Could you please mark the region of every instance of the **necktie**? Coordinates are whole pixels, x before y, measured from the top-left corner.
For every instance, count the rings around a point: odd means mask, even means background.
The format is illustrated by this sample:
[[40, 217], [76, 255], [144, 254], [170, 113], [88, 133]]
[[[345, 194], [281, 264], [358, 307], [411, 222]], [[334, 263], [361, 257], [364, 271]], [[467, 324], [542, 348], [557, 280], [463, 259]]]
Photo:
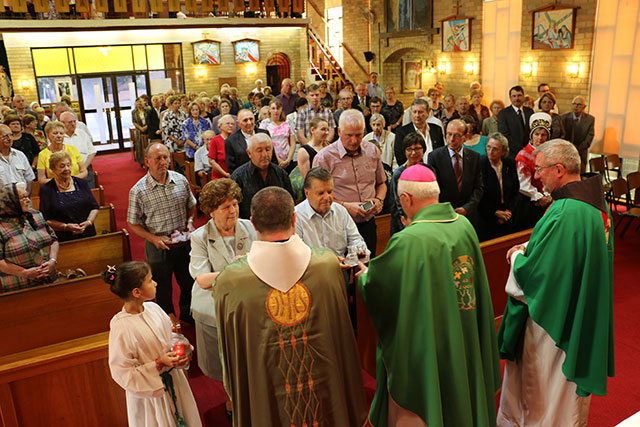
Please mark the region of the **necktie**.
[[457, 186], [457, 187], [460, 192], [462, 181], [462, 160], [459, 154], [460, 153], [455, 153], [454, 156], [454, 170], [456, 178]]
[[522, 111], [521, 109], [518, 109], [518, 116], [520, 123], [521, 127], [524, 129], [525, 129], [525, 125], [523, 116]]

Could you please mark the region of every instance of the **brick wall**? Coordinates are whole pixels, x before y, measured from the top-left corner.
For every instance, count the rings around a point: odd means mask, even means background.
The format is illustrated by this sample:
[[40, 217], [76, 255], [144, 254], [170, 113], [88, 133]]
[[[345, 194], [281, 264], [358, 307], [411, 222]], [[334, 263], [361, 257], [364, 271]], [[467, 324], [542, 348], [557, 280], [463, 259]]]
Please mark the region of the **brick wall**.
[[[306, 69], [307, 56], [306, 47], [306, 32], [304, 28], [280, 28], [276, 29], [264, 28], [253, 29], [249, 38], [260, 40], [260, 62], [256, 64], [235, 64], [231, 40], [224, 33], [224, 29], [218, 29], [209, 33], [209, 38], [217, 40], [222, 42], [221, 57], [222, 65], [205, 67], [206, 75], [202, 78], [195, 76], [198, 66], [194, 64], [191, 41], [182, 42], [185, 87], [187, 92], [194, 91], [207, 91], [210, 95], [218, 93], [218, 77], [237, 77], [237, 87], [242, 98], [246, 99], [247, 94], [255, 87], [254, 83], [256, 79], [262, 79], [266, 86], [266, 63], [270, 56], [279, 52], [285, 53], [291, 61], [291, 75], [293, 79], [300, 78]], [[255, 66], [256, 72], [252, 74], [248, 72]]]
[[[467, 94], [470, 82], [481, 80], [482, 18], [482, 2], [477, 0], [460, 0], [460, 14], [472, 18], [471, 52], [442, 53], [441, 35], [380, 39], [380, 33], [385, 32], [385, 0], [343, 0], [343, 34], [344, 42], [367, 69], [366, 61], [360, 58], [365, 50], [372, 50], [377, 55], [370, 67], [372, 71], [377, 71], [384, 86], [395, 86], [398, 98], [405, 104], [412, 100], [413, 94], [401, 94], [401, 61], [419, 59], [450, 63], [450, 74], [424, 72], [422, 82], [423, 88], [428, 89], [438, 80], [444, 83], [446, 93]], [[588, 97], [590, 65], [597, 0], [581, 0], [577, 14], [574, 49], [550, 51], [531, 49], [531, 36], [532, 18], [529, 11], [548, 4], [549, 0], [527, 0], [523, 5], [522, 30], [520, 55], [522, 61], [538, 62], [537, 73], [531, 77], [520, 76], [520, 83], [527, 93], [537, 99], [537, 85], [541, 82], [548, 82], [557, 98], [560, 111], [569, 111], [572, 98], [579, 94]], [[441, 29], [440, 20], [455, 14], [452, 0], [433, 0], [434, 15], [433, 26]], [[348, 75], [357, 82], [367, 77], [345, 52], [344, 66]], [[580, 76], [574, 79], [567, 76], [566, 67], [568, 62], [581, 62]], [[363, 20], [359, 9], [369, 7], [374, 11], [375, 20], [370, 26]], [[470, 75], [465, 72], [465, 63], [477, 63], [477, 71]], [[371, 33], [370, 49], [368, 42], [368, 31]]]
[[[591, 58], [595, 24], [596, 0], [584, 0], [579, 2], [580, 7], [576, 12], [576, 25], [574, 35], [574, 48], [561, 50], [531, 50], [532, 18], [531, 11], [549, 4], [547, 0], [527, 0], [523, 6], [521, 47], [520, 52], [522, 62], [532, 62], [537, 63], [537, 74], [527, 78], [521, 73], [520, 82], [526, 93], [537, 99], [537, 85], [543, 82], [548, 83], [557, 99], [558, 107], [561, 113], [570, 111], [573, 97], [581, 95], [589, 99], [589, 82]], [[569, 62], [581, 62], [580, 74], [578, 78], [570, 78], [565, 68]]]
[[[207, 91], [211, 96], [218, 93], [218, 78], [223, 77], [237, 77], [237, 87], [242, 98], [246, 98], [246, 94], [254, 87], [254, 81], [259, 78], [266, 82], [266, 66], [268, 58], [274, 53], [283, 52], [289, 57], [291, 64], [291, 78], [300, 78], [306, 70], [307, 62], [307, 43], [305, 27], [276, 28], [252, 27], [240, 34], [235, 28], [231, 31], [227, 28], [207, 28], [207, 38], [221, 41], [221, 66], [205, 66], [206, 74], [202, 79], [196, 76], [197, 65], [193, 64], [193, 52], [191, 42], [202, 38], [200, 33], [195, 33], [193, 37], [183, 37], [184, 33], [177, 31], [159, 41], [168, 42], [181, 42], [182, 46], [185, 85], [186, 91]], [[30, 102], [38, 99], [30, 50], [29, 46], [12, 47], [7, 45], [7, 55], [16, 94], [24, 94]], [[249, 64], [235, 64], [231, 42], [245, 37], [260, 40], [260, 62], [255, 65], [255, 73], [249, 74]], [[140, 43], [155, 43], [160, 42], [151, 37], [147, 38], [138, 31], [128, 42], [133, 44]], [[82, 44], [86, 45], [113, 44], [120, 44], [124, 42], [102, 38], [98, 40], [85, 40]], [[21, 83], [24, 79], [30, 82], [30, 87], [23, 89]]]

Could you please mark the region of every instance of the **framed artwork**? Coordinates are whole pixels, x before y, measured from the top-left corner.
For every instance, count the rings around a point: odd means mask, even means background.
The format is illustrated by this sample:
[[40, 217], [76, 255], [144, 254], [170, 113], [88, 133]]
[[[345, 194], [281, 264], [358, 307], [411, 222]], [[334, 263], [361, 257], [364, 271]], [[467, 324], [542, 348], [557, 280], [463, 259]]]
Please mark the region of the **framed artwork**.
[[204, 39], [196, 42], [192, 42], [193, 53], [194, 57], [194, 64], [207, 65], [220, 65], [221, 61], [221, 57], [220, 48], [221, 44], [219, 41]]
[[60, 102], [62, 96], [69, 96], [73, 98], [72, 87], [72, 83], [70, 78], [55, 78], [54, 82], [56, 90], [56, 102]]
[[401, 60], [402, 72], [402, 93], [412, 93], [417, 90], [422, 88], [422, 60], [409, 61]]
[[572, 7], [565, 7], [555, 5], [532, 11], [532, 49], [552, 50], [557, 49], [569, 49], [573, 48], [574, 42], [574, 34], [576, 15], [576, 8]]
[[471, 50], [471, 18], [452, 16], [441, 21], [442, 31], [442, 52], [467, 52]]
[[234, 48], [234, 57], [235, 63], [240, 63], [259, 62], [260, 59], [259, 54], [259, 41], [251, 39], [244, 39], [233, 42]]

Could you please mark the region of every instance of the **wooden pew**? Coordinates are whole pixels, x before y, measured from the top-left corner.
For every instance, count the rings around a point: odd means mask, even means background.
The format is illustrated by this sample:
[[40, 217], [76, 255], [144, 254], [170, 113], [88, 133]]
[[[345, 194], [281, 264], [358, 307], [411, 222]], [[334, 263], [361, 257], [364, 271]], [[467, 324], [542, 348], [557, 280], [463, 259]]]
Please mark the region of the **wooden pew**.
[[[100, 186], [97, 188], [91, 189], [93, 195], [98, 203], [99, 206], [104, 206], [104, 187]], [[32, 196], [31, 198], [33, 209], [38, 210], [39, 210], [40, 201], [40, 197], [38, 196]]]
[[115, 211], [114, 205], [110, 203], [108, 206], [101, 206], [94, 222], [94, 226], [96, 230], [97, 235], [112, 233], [116, 232], [117, 230]]
[[95, 236], [61, 243], [57, 262], [57, 270], [61, 272], [82, 268], [89, 275], [98, 274], [105, 270], [107, 265], [118, 265], [125, 261], [131, 261], [131, 250], [128, 232], [124, 229], [117, 232]]
[[122, 301], [110, 292], [109, 286], [97, 275], [0, 294], [0, 334], [3, 343], [0, 347], [0, 356], [5, 356], [103, 332], [108, 331], [110, 318], [122, 308]]
[[111, 378], [108, 366], [108, 333], [110, 320], [122, 307], [122, 301], [113, 294], [98, 275], [7, 293], [0, 295], [0, 334], [3, 344], [0, 348], [0, 427], [15, 427], [71, 425], [94, 426], [127, 426], [125, 393]]
[[111, 378], [108, 363], [108, 331], [98, 334], [89, 336], [3, 357], [0, 357], [0, 427], [75, 426], [127, 426], [127, 418], [125, 392]]
[[506, 255], [509, 249], [515, 245], [528, 241], [533, 229], [522, 231], [480, 243], [481, 249], [489, 283], [494, 312], [495, 317], [501, 317], [507, 302], [507, 296], [505, 292], [505, 286], [509, 273], [509, 266], [506, 260]]
[[[506, 253], [513, 246], [524, 242], [529, 239], [532, 229], [512, 234], [488, 241], [479, 243], [481, 249], [489, 283], [494, 312], [496, 319], [496, 326], [498, 326], [503, 314], [507, 299], [504, 289], [509, 272], [509, 266], [506, 261]], [[356, 298], [357, 318], [357, 340], [362, 368], [375, 378], [376, 356], [376, 347], [377, 337], [374, 326], [363, 302], [358, 293]], [[385, 235], [381, 230], [389, 222], [384, 214], [375, 218], [378, 232], [377, 255], [383, 253], [389, 239], [388, 228]]]

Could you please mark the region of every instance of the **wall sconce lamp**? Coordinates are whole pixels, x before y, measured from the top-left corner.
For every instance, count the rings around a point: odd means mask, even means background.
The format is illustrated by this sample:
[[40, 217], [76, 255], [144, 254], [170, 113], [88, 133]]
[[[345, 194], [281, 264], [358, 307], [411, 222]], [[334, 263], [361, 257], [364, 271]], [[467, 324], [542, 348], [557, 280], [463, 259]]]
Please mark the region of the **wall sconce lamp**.
[[31, 87], [31, 82], [28, 80], [23, 80], [22, 79], [21, 84], [22, 89], [27, 89]]
[[435, 65], [434, 61], [427, 61], [424, 71], [425, 72], [429, 72], [433, 74], [435, 74], [437, 71], [436, 65]]
[[477, 63], [469, 62], [465, 64], [464, 69], [466, 73], [470, 75], [478, 73], [477, 72], [478, 68]]
[[450, 72], [450, 63], [448, 62], [439, 62], [437, 68], [439, 73], [444, 74], [449, 74]]
[[580, 73], [580, 68], [581, 68], [579, 63], [568, 63], [566, 69], [570, 77], [574, 78], [578, 78]]
[[196, 76], [199, 78], [204, 78], [206, 75], [206, 71], [204, 67], [202, 66], [200, 66], [196, 68]]
[[531, 77], [537, 74], [537, 63], [535, 62], [525, 62], [521, 63], [521, 74], [525, 77]]
[[256, 64], [250, 63], [246, 66], [246, 72], [248, 75], [252, 75], [256, 74], [257, 70]]

